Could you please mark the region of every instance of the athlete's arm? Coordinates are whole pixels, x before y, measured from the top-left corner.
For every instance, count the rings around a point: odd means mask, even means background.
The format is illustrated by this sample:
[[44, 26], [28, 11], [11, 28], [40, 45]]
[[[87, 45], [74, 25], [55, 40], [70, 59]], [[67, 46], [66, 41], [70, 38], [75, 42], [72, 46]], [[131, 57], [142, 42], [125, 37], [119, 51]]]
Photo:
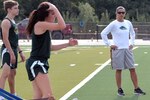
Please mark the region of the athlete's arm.
[[54, 51], [62, 49], [70, 46], [74, 46], [78, 44], [78, 41], [75, 39], [71, 39], [73, 38], [69, 39], [69, 42], [67, 43], [62, 44], [54, 45], [51, 46], [51, 51]]
[[110, 41], [109, 41], [107, 36], [111, 31], [113, 26], [111, 22], [107, 27], [102, 30], [101, 35], [103, 41], [107, 46], [111, 46]]
[[24, 62], [26, 60], [25, 55], [24, 55], [22, 50], [21, 49], [19, 45], [18, 47], [18, 51], [20, 55], [21, 61], [22, 62]]
[[[49, 9], [50, 13], [48, 17], [50, 18], [48, 18], [44, 21], [40, 21], [35, 24], [34, 31], [36, 35], [39, 35], [43, 33], [47, 30], [60, 30], [65, 28], [66, 26], [65, 22], [63, 18], [58, 10], [55, 5], [54, 5], [50, 3], [48, 3], [50, 7]], [[54, 22], [56, 18], [57, 22]]]
[[130, 21], [130, 31], [129, 29], [130, 33], [130, 45], [134, 45], [135, 37], [135, 33], [132, 23]]
[[3, 42], [8, 50], [10, 55], [12, 65], [13, 64], [16, 62], [16, 57], [15, 59], [14, 53], [11, 47], [9, 40], [8, 41], [9, 35], [9, 30], [11, 26], [11, 24], [9, 20], [5, 19], [2, 21], [1, 27], [2, 29]]

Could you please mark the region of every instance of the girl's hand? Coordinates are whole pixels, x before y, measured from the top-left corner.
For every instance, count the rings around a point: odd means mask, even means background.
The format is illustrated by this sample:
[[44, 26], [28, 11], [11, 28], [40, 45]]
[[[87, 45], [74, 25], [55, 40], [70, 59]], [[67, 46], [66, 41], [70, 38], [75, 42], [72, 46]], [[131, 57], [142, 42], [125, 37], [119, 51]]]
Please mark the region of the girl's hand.
[[116, 50], [118, 47], [116, 45], [112, 45], [110, 46], [111, 50]]
[[20, 54], [21, 62], [24, 62], [26, 59], [24, 54], [23, 53], [23, 52], [18, 53]]
[[69, 41], [69, 46], [73, 46], [78, 45], [78, 43], [77, 39], [70, 38]]
[[13, 52], [11, 53], [10, 54], [10, 60], [11, 64], [15, 64], [16, 62], [16, 58]]

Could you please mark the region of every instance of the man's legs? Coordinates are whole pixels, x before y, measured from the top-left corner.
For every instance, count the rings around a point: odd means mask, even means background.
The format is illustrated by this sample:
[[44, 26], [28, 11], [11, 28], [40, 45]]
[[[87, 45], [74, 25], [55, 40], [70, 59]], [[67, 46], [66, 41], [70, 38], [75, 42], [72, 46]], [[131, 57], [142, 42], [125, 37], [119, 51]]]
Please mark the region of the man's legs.
[[121, 76], [122, 70], [116, 70], [116, 81], [118, 89], [121, 88]]
[[132, 79], [133, 84], [135, 89], [138, 88], [138, 81], [136, 73], [135, 68], [129, 69], [130, 71], [131, 81]]
[[15, 92], [16, 94], [15, 87], [15, 81], [16, 69], [11, 69], [10, 72], [8, 79], [8, 80], [10, 91], [11, 94], [15, 94], [16, 96]]
[[116, 81], [118, 89], [118, 94], [117, 92], [118, 96], [124, 96], [125, 95], [123, 90], [122, 89], [121, 83], [122, 81], [122, 70], [116, 70]]
[[140, 95], [145, 95], [146, 93], [141, 90], [138, 85], [138, 81], [136, 73], [135, 68], [131, 69], [129, 69], [130, 71], [131, 79], [133, 83], [135, 90], [134, 88], [134, 93]]

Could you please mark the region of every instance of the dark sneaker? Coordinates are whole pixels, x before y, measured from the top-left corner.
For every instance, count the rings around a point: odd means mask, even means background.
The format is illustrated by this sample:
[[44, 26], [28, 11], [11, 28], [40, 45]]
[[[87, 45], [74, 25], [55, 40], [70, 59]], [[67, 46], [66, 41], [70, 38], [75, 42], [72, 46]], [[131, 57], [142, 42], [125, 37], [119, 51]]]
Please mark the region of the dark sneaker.
[[125, 96], [124, 92], [121, 87], [120, 89], [119, 87], [117, 95], [120, 96]]
[[136, 88], [138, 89], [134, 89], [134, 94], [141, 95], [146, 95], [145, 91], [144, 93], [140, 88]]

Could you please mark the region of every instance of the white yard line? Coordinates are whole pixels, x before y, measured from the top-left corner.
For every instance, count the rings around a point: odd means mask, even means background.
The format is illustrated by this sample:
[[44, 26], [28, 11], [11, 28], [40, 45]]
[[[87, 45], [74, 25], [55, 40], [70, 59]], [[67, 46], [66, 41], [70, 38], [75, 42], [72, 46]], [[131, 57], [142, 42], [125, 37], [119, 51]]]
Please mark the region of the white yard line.
[[107, 61], [102, 65], [98, 68], [92, 73], [82, 81], [71, 90], [62, 97], [58, 100], [66, 100], [67, 99], [74, 93], [83, 86], [90, 80], [99, 72], [106, 66], [110, 63], [111, 60], [110, 59]]
[[[77, 85], [67, 93], [62, 97], [58, 100], [66, 100], [74, 93], [78, 90], [83, 86], [90, 80], [98, 73], [104, 68], [111, 62], [111, 59], [108, 60], [98, 68], [96, 70], [83, 80]], [[133, 50], [138, 48], [139, 47], [134, 47]]]

